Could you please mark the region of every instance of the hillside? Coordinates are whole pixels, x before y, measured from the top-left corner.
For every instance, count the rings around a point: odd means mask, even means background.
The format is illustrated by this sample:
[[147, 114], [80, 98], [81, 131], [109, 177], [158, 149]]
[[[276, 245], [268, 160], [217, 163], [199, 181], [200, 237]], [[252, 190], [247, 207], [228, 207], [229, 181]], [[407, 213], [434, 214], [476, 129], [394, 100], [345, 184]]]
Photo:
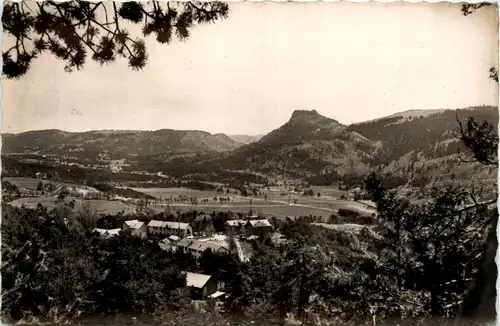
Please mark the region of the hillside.
[[26, 132], [18, 134], [2, 134], [3, 153], [19, 153], [36, 152], [40, 154], [53, 154], [79, 156], [97, 156], [105, 153], [112, 159], [146, 155], [152, 155], [164, 153], [182, 153], [213, 151], [221, 152], [231, 150], [244, 144], [236, 141], [223, 134], [212, 134], [202, 131], [161, 129], [156, 131], [109, 131], [67, 132], [56, 130], [46, 130]]
[[383, 145], [383, 150], [379, 152], [380, 163], [389, 163], [413, 151], [420, 152], [427, 158], [436, 158], [456, 154], [461, 147], [460, 143], [454, 135], [458, 127], [457, 116], [462, 122], [471, 116], [480, 121], [486, 120], [498, 126], [498, 108], [490, 106], [480, 106], [470, 108], [454, 110], [408, 111], [372, 121], [350, 125], [346, 130], [356, 132], [373, 141], [380, 141]]
[[367, 169], [366, 162], [372, 158], [372, 154], [376, 152], [379, 144], [373, 142], [354, 131], [348, 131], [346, 126], [341, 124], [337, 121], [323, 116], [316, 111], [296, 110], [285, 124], [253, 143], [239, 148], [225, 155], [220, 162], [221, 166], [228, 169], [233, 169], [258, 171], [271, 174], [286, 174], [290, 176], [308, 176], [320, 173], [329, 173], [335, 170], [341, 170], [346, 173], [363, 171]]
[[392, 175], [399, 180], [396, 184], [411, 186], [420, 188], [425, 186], [438, 185], [460, 184], [463, 186], [481, 188], [485, 191], [494, 191], [497, 174], [497, 170], [490, 167], [485, 167], [478, 163], [470, 162], [465, 162], [464, 157], [469, 152], [457, 138], [458, 120], [464, 121], [471, 116], [480, 121], [488, 121], [496, 127], [498, 123], [498, 108], [489, 106], [479, 106], [470, 108], [453, 110], [409, 111], [376, 120], [349, 126], [348, 129], [359, 133], [372, 140], [382, 142], [382, 148], [371, 163], [374, 167], [382, 165], [383, 171]]

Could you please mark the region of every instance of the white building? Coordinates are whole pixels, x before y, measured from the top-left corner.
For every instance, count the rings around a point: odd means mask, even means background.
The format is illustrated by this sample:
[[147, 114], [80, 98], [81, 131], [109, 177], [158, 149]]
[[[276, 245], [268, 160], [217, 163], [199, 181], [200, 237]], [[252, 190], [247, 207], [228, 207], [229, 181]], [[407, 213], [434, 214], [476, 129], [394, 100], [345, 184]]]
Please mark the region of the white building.
[[229, 250], [227, 246], [222, 244], [211, 241], [206, 241], [197, 239], [193, 239], [185, 238], [176, 243], [176, 247], [186, 253], [189, 253], [198, 259], [201, 258], [202, 254], [208, 249], [211, 249], [213, 253], [229, 253]]
[[238, 233], [251, 232], [252, 230], [266, 228], [272, 228], [272, 226], [268, 220], [266, 219], [255, 219], [251, 220], [228, 220], [226, 223], [227, 227], [233, 231], [234, 232]]
[[138, 220], [132, 220], [128, 221], [125, 221], [123, 226], [123, 230], [126, 231], [130, 231], [132, 235], [134, 235], [144, 239], [145, 238], [147, 237], [147, 227], [145, 223]]
[[147, 231], [149, 234], [160, 235], [175, 235], [184, 238], [189, 235], [193, 235], [192, 227], [187, 223], [152, 220], [147, 224]]

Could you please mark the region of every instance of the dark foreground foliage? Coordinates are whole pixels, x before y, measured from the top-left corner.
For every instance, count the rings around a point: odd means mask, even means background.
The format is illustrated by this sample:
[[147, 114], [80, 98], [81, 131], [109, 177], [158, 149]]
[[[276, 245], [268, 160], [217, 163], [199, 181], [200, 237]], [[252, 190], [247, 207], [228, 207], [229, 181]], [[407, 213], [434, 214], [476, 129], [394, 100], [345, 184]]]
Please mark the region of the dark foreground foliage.
[[[410, 205], [386, 192], [373, 176], [368, 181], [369, 188], [375, 198], [382, 216], [381, 223], [372, 228], [368, 226], [358, 234], [317, 228], [304, 219], [282, 224], [280, 231], [289, 241], [277, 246], [267, 237], [253, 244], [254, 254], [249, 262], [242, 263], [233, 254], [223, 255], [206, 251], [198, 261], [185, 254], [161, 250], [156, 243], [123, 234], [115, 238], [101, 239], [89, 231], [93, 226], [83, 220], [87, 215], [74, 213], [63, 205], [48, 213], [42, 206], [34, 211], [3, 206], [2, 287], [3, 295], [2, 314], [14, 320], [40, 315], [48, 319], [63, 315], [73, 319], [81, 313], [180, 313], [187, 308], [190, 300], [181, 271], [186, 270], [213, 275], [231, 295], [225, 305], [230, 314], [253, 314], [257, 311], [283, 319], [291, 315], [301, 319], [313, 317], [371, 320], [372, 316], [406, 318], [426, 316], [452, 316], [464, 294], [469, 280], [477, 268], [483, 242], [480, 230], [467, 232], [469, 226], [479, 227], [493, 213], [486, 209], [455, 221], [456, 193], [436, 193], [435, 201], [419, 208]], [[395, 226], [400, 221], [398, 234]], [[438, 213], [442, 218], [433, 218]], [[425, 231], [414, 232], [418, 228]]]

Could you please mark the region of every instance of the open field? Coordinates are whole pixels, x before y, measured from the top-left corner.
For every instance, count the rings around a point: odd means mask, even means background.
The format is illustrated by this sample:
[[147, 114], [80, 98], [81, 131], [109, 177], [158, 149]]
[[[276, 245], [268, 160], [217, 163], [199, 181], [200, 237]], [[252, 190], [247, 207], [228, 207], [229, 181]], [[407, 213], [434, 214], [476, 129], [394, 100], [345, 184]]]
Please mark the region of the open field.
[[[295, 193], [290, 193], [290, 204], [288, 200], [289, 195], [281, 196], [279, 192], [273, 191], [264, 191], [268, 199], [264, 199], [264, 195], [257, 197], [243, 197], [230, 194], [226, 195], [218, 194], [214, 191], [203, 191], [184, 188], [132, 188], [136, 191], [142, 192], [156, 197], [165, 199], [170, 197], [175, 198], [180, 196], [193, 197], [198, 198], [198, 204], [194, 206], [187, 202], [182, 204], [176, 203], [171, 203], [170, 205], [174, 211], [188, 211], [193, 209], [206, 212], [221, 211], [230, 211], [235, 212], [248, 213], [251, 208], [254, 214], [260, 213], [266, 216], [273, 216], [280, 217], [309, 215], [327, 217], [335, 213], [340, 209], [348, 209], [356, 211], [363, 215], [371, 215], [375, 212], [374, 209], [365, 204], [347, 200], [332, 199], [326, 196], [316, 197], [308, 197]], [[214, 196], [230, 197], [230, 202], [226, 203], [212, 202]], [[162, 211], [166, 208], [166, 204], [151, 207], [157, 211]], [[200, 201], [204, 199], [209, 199], [208, 204]], [[292, 203], [296, 198], [296, 204]]]
[[[99, 214], [108, 214], [113, 215], [117, 214], [122, 211], [126, 214], [134, 213], [136, 210], [135, 205], [125, 203], [121, 201], [93, 200], [87, 200], [75, 199], [75, 210], [78, 211], [82, 206], [84, 202], [89, 203], [91, 207]], [[36, 208], [39, 203], [43, 204], [47, 209], [51, 209], [57, 206], [56, 197], [25, 197], [12, 201], [10, 204], [17, 207], [21, 207], [23, 203], [26, 208]], [[70, 202], [70, 199], [67, 199], [66, 202]]]
[[[252, 211], [255, 215], [259, 213], [267, 217], [274, 217], [284, 218], [288, 216], [297, 216], [308, 215], [328, 217], [334, 213], [326, 210], [317, 209], [306, 207], [282, 205], [277, 204], [271, 205], [252, 205]], [[172, 205], [172, 210], [182, 212], [194, 210], [201, 211], [206, 213], [219, 212], [231, 211], [231, 212], [248, 214], [250, 207], [249, 205], [198, 205], [194, 206], [188, 205], [183, 206], [177, 205]], [[152, 208], [159, 212], [164, 211], [165, 207]]]
[[[329, 196], [313, 197], [307, 197], [297, 193], [290, 193], [290, 203], [288, 194], [284, 196], [275, 191], [264, 191], [264, 194], [258, 197], [243, 197], [231, 194], [222, 194], [215, 191], [205, 191], [186, 188], [132, 188], [133, 190], [150, 195], [159, 199], [176, 198], [184, 196], [188, 198], [194, 197], [198, 198], [198, 204], [193, 207], [187, 200], [183, 203], [175, 202], [169, 204], [174, 211], [184, 212], [193, 210], [202, 211], [207, 213], [225, 211], [248, 214], [251, 208], [253, 214], [261, 214], [267, 217], [275, 217], [284, 218], [288, 216], [319, 216], [326, 218], [338, 212], [339, 209], [348, 209], [356, 211], [363, 215], [372, 215], [375, 211], [367, 205], [362, 203], [346, 200], [333, 199]], [[115, 214], [122, 211], [135, 213], [136, 207], [133, 203], [127, 203], [117, 200], [112, 201], [106, 200], [87, 200], [96, 211], [101, 214]], [[29, 197], [18, 199], [10, 204], [17, 206], [25, 205], [30, 208], [36, 208], [37, 204], [41, 203], [48, 208], [56, 207], [56, 196], [47, 197]], [[36, 189], [39, 180], [31, 178], [5, 178], [21, 188]], [[57, 186], [64, 185], [68, 187], [90, 191], [99, 191], [94, 188], [75, 184], [54, 182]], [[166, 202], [151, 205], [150, 208], [162, 213], [166, 208]], [[230, 202], [221, 203], [213, 201], [213, 197], [230, 197]], [[82, 200], [75, 199], [76, 205], [75, 210], [81, 208]], [[328, 187], [321, 187], [322, 194], [327, 192]], [[265, 193], [267, 196], [267, 200], [263, 198]], [[209, 202], [202, 202], [205, 198]], [[333, 188], [332, 193], [337, 190]]]
[[171, 197], [176, 197], [181, 196], [203, 198], [212, 198], [215, 196], [219, 197], [219, 196], [233, 196], [231, 195], [219, 194], [215, 191], [198, 190], [186, 188], [131, 188], [133, 190], [147, 194], [157, 198], [161, 198], [165, 199]]
[[83, 190], [91, 192], [100, 192], [97, 189], [83, 185], [79, 184], [68, 183], [41, 179], [22, 177], [7, 177], [3, 179], [8, 181], [15, 185], [20, 189], [36, 190], [37, 186], [40, 180], [44, 183], [53, 183], [57, 187], [61, 186], [65, 186], [68, 188], [74, 188], [78, 190]]

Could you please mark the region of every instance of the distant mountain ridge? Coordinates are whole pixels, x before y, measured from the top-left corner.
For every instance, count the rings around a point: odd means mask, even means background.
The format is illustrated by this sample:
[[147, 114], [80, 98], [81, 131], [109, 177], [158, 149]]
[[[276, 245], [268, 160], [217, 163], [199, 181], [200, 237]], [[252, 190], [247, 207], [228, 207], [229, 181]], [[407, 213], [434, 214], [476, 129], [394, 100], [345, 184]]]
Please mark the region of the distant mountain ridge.
[[355, 123], [353, 125], [370, 123], [386, 119], [397, 117], [409, 118], [422, 117], [440, 113], [441, 113], [448, 110], [446, 109], [430, 109], [426, 110], [415, 109], [411, 110], [408, 110], [399, 112], [386, 116], [373, 119], [366, 121]]
[[192, 152], [215, 151], [220, 152], [232, 150], [244, 144], [234, 140], [223, 134], [213, 134], [203, 131], [162, 129], [154, 131], [105, 130], [82, 132], [69, 132], [58, 130], [48, 130], [32, 131], [15, 134], [2, 134], [2, 151], [6, 153], [34, 152], [60, 154], [62, 153], [81, 152], [87, 153], [106, 152], [117, 158], [141, 155], [151, 155], [169, 152]]
[[[337, 175], [363, 175], [374, 168], [385, 167], [404, 175], [409, 160], [417, 159], [424, 169], [434, 169], [439, 177], [443, 170], [450, 174], [454, 173], [457, 152], [464, 149], [455, 133], [458, 126], [457, 114], [462, 121], [471, 116], [481, 121], [487, 120], [496, 127], [498, 123], [498, 108], [491, 106], [479, 106], [463, 109], [451, 110], [407, 111], [370, 121], [348, 125], [344, 125], [313, 110], [296, 110], [282, 126], [261, 137], [241, 136], [239, 142], [237, 137], [198, 131], [183, 131], [166, 129], [154, 131], [96, 131], [73, 133], [57, 130], [45, 130], [3, 135], [3, 153], [30, 152], [78, 155], [82, 157], [95, 156], [105, 152], [114, 158], [138, 157], [136, 161], [141, 162], [139, 169], [148, 167], [152, 170], [180, 176], [186, 173], [190, 175], [213, 175], [214, 171], [242, 171], [268, 175], [320, 180], [329, 180]], [[471, 167], [462, 166], [462, 176], [471, 175]]]

